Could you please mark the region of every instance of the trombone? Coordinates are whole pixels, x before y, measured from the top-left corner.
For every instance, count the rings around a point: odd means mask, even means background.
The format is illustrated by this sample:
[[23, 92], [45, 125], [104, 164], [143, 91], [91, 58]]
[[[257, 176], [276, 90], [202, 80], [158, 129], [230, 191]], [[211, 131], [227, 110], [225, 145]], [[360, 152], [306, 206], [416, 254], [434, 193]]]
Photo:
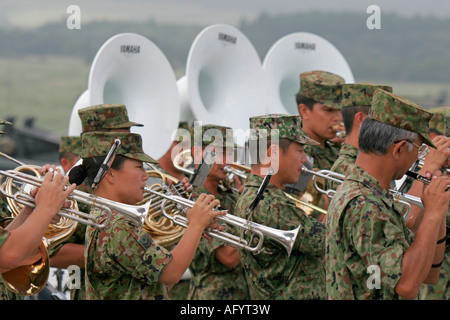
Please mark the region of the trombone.
[[[226, 213], [225, 215], [216, 217], [229, 225], [239, 228], [244, 232], [248, 232], [257, 237], [257, 243], [253, 246], [247, 241], [238, 236], [232, 234], [228, 232], [215, 229], [208, 229], [204, 232], [211, 237], [217, 239], [241, 249], [247, 250], [257, 254], [263, 250], [263, 242], [265, 237], [271, 238], [281, 244], [286, 249], [289, 256], [293, 248], [294, 243], [301, 226], [293, 230], [281, 230], [261, 225], [245, 219]], [[192, 208], [194, 204], [194, 201], [175, 195], [168, 193], [161, 193], [152, 189], [145, 190], [165, 199], [161, 202], [161, 210], [166, 217], [175, 223], [183, 227], [187, 228], [189, 224], [189, 219], [181, 215], [175, 215], [173, 216], [167, 213], [165, 207], [167, 202], [173, 202], [179, 205], [185, 209]]]

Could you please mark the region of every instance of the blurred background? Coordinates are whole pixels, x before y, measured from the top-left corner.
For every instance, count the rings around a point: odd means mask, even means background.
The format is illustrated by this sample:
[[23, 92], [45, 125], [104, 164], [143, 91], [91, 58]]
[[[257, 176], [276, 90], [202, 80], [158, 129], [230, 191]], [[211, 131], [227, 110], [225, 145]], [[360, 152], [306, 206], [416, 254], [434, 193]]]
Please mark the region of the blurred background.
[[[43, 140], [58, 141], [60, 135], [66, 135], [72, 110], [77, 99], [86, 90], [89, 70], [96, 53], [105, 41], [116, 34], [124, 32], [134, 32], [146, 37], [158, 46], [168, 59], [178, 80], [184, 75], [186, 62], [190, 47], [198, 33], [208, 25], [220, 23], [234, 26], [246, 35], [257, 51], [262, 61], [270, 47], [281, 37], [294, 32], [309, 32], [321, 36], [333, 44], [344, 56], [352, 71], [356, 82], [380, 83], [393, 86], [394, 92], [411, 99], [426, 108], [450, 105], [450, 3], [446, 1], [410, 1], [318, 0], [314, 1], [268, 0], [98, 0], [94, 1], [84, 0], [1, 0], [0, 5], [0, 118], [13, 120], [15, 127], [34, 128], [33, 134], [41, 134]], [[377, 5], [381, 10], [380, 29], [368, 29], [367, 21], [371, 15], [366, 9], [371, 5]], [[66, 11], [71, 4], [80, 7], [80, 29], [69, 29], [66, 24], [71, 14]], [[3, 141], [3, 149], [8, 151], [8, 145]]]

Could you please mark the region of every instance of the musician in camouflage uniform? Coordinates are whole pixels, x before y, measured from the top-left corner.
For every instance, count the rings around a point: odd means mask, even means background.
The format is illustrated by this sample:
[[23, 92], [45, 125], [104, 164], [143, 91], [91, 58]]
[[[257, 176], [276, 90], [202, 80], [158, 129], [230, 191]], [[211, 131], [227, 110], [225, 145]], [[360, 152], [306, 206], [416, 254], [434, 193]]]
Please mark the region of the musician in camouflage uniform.
[[339, 157], [334, 163], [330, 170], [345, 175], [349, 165], [354, 164], [358, 153], [359, 144], [358, 143], [358, 136], [360, 127], [362, 122], [368, 115], [372, 101], [375, 89], [381, 88], [392, 93], [392, 88], [388, 86], [383, 86], [366, 83], [356, 83], [352, 84], [344, 84], [342, 88], [342, 114], [346, 135], [344, 141], [341, 146]]
[[422, 198], [425, 209], [424, 218], [415, 236], [407, 227], [389, 192], [390, 182], [401, 177], [417, 158], [422, 142], [434, 148], [428, 133], [428, 123], [432, 115], [414, 102], [378, 88], [374, 95], [370, 113], [361, 126], [359, 137], [359, 152], [355, 165], [351, 166], [344, 182], [338, 189], [330, 204], [328, 213], [325, 262], [327, 294], [330, 299], [381, 299], [416, 298], [421, 282], [436, 281], [439, 273], [445, 247], [445, 215], [448, 209], [450, 193], [444, 191], [450, 179], [443, 177], [433, 178], [432, 182], [426, 187]]
[[[100, 104], [79, 109], [78, 113], [81, 123], [82, 134], [88, 132], [104, 131], [111, 132], [130, 132], [130, 127], [135, 126], [140, 127], [144, 125], [129, 120], [128, 113], [125, 105], [121, 104]], [[84, 249], [86, 225], [79, 223], [73, 236], [59, 246], [51, 256], [52, 266], [66, 268], [71, 265], [76, 265], [80, 266], [80, 287], [71, 289], [71, 300], [81, 300], [85, 298], [84, 269]], [[60, 164], [64, 164], [62, 161], [67, 154], [74, 154], [79, 158], [81, 151], [81, 137], [62, 137], [60, 147]], [[78, 184], [77, 189], [84, 192], [92, 193], [90, 185], [85, 181], [75, 181], [72, 175], [70, 179]], [[79, 202], [79, 210], [83, 212], [89, 212], [91, 208]], [[58, 255], [57, 252], [63, 247], [63, 251]], [[73, 174], [77, 174], [75, 169]]]
[[[177, 246], [171, 252], [154, 243], [138, 223], [130, 218], [113, 210], [110, 224], [103, 230], [88, 226], [86, 233], [85, 259], [86, 281], [86, 299], [162, 299], [168, 297], [167, 285], [177, 283], [192, 260], [205, 228], [208, 227], [213, 218], [221, 213], [212, 209], [221, 203], [212, 196], [200, 195], [193, 208], [188, 210], [187, 214], [190, 222]], [[82, 135], [82, 144], [83, 172], [92, 183], [104, 158], [108, 153], [115, 139], [121, 140], [110, 169], [96, 188], [96, 195], [105, 199], [132, 205], [142, 201], [147, 174], [143, 167], [143, 162], [157, 162], [142, 151], [142, 140], [139, 134], [110, 132], [89, 132]], [[101, 222], [106, 220], [106, 212], [93, 207], [91, 214]], [[219, 227], [216, 223], [210, 227]]]
[[[450, 210], [447, 213], [447, 238], [446, 249], [443, 263], [442, 264], [438, 282], [433, 285], [423, 284], [420, 290], [420, 298], [424, 300], [450, 300], [450, 239], [448, 234], [450, 229]], [[435, 136], [446, 136], [447, 140], [450, 136], [449, 126], [450, 114], [450, 107], [442, 107], [440, 108], [433, 108], [428, 110], [434, 114], [430, 122], [430, 137]], [[432, 142], [436, 142], [434, 138]]]
[[[300, 228], [290, 255], [281, 244], [269, 238], [264, 237], [263, 250], [259, 254], [244, 250], [240, 250], [240, 255], [245, 271], [251, 299], [326, 299], [325, 288], [325, 274], [323, 266], [325, 227], [322, 223], [307, 215], [291, 200], [284, 194], [284, 185], [298, 181], [302, 166], [307, 160], [302, 146], [318, 144], [306, 135], [301, 128], [301, 117], [297, 115], [267, 115], [250, 118], [250, 127], [249, 148], [252, 155], [258, 153], [260, 157], [256, 160], [253, 156], [251, 172], [247, 177], [243, 191], [237, 202], [235, 210], [236, 215], [262, 225], [281, 230], [292, 230]], [[254, 199], [267, 172], [269, 167], [275, 169], [270, 182], [264, 193], [264, 197], [254, 211], [248, 214], [247, 210]], [[248, 233], [244, 238], [250, 242]]]
[[305, 145], [305, 153], [314, 159], [313, 167], [321, 169], [330, 169], [333, 164], [339, 156], [340, 144], [332, 141], [336, 135], [334, 127], [342, 122], [341, 105], [342, 87], [346, 81], [343, 78], [335, 74], [329, 72], [316, 70], [302, 73], [300, 75], [300, 89], [296, 97], [297, 106], [303, 122], [303, 131], [309, 136], [319, 143], [318, 145]]
[[[346, 82], [343, 78], [335, 74], [329, 72], [318, 70], [305, 72], [300, 74], [300, 89], [296, 96], [296, 101], [299, 113], [302, 118], [302, 124], [304, 132], [313, 139], [319, 143], [318, 145], [305, 145], [304, 150], [308, 157], [308, 165], [319, 170], [330, 169], [339, 156], [340, 146], [340, 142], [336, 137], [336, 129], [341, 126], [342, 119], [341, 110], [342, 85]], [[309, 186], [306, 188], [312, 197], [311, 203], [321, 208], [326, 210], [329, 202], [328, 198], [319, 192], [316, 192], [310, 179]], [[325, 216], [319, 211], [314, 211], [311, 215], [323, 222]], [[324, 188], [324, 183], [322, 179], [316, 179], [317, 186]]]
[[[75, 185], [68, 186], [65, 191], [64, 188], [67, 186], [68, 178], [57, 172], [55, 167], [50, 165], [46, 165], [39, 168], [39, 173], [45, 176], [39, 189], [33, 189], [32, 194], [35, 198], [35, 209], [25, 207], [13, 220], [9, 221], [10, 215], [6, 205], [2, 207], [0, 214], [0, 257], [0, 272], [4, 273], [17, 267], [23, 265], [29, 265], [41, 259], [41, 254], [38, 249], [42, 243], [41, 239], [47, 230], [49, 223], [56, 223], [59, 219], [58, 213], [63, 205], [67, 207], [66, 198], [74, 190]], [[19, 295], [7, 290], [2, 281], [0, 287], [0, 300], [22, 299]], [[9, 124], [10, 123], [0, 119], [0, 125]]]
[[[223, 242], [213, 238], [209, 241], [203, 241], [199, 246], [194, 259], [189, 268], [192, 275], [188, 296], [189, 300], [244, 300], [249, 299], [247, 284], [237, 249]], [[196, 189], [196, 193], [212, 194], [220, 200], [221, 208], [230, 214], [234, 214], [234, 208], [239, 196], [238, 192], [223, 183], [227, 180], [227, 175], [224, 170], [225, 166], [233, 162], [234, 156], [234, 151], [237, 146], [234, 141], [232, 128], [213, 125], [203, 125], [191, 128], [192, 146], [192, 153], [197, 163], [202, 159], [205, 149], [215, 152], [215, 161], [212, 165], [208, 175], [203, 184]], [[229, 225], [228, 233], [239, 234], [235, 228]], [[195, 134], [197, 130], [199, 134]]]

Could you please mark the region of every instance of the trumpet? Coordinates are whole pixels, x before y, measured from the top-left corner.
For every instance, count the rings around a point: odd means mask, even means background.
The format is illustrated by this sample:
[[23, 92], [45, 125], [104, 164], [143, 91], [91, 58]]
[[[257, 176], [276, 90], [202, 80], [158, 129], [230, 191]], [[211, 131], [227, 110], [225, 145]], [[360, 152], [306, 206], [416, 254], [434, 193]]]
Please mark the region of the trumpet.
[[[209, 228], [204, 232], [211, 237], [232, 245], [238, 248], [258, 254], [263, 250], [263, 242], [265, 237], [275, 240], [285, 248], [289, 256], [293, 248], [294, 243], [301, 226], [293, 230], [281, 230], [261, 225], [245, 219], [226, 213], [225, 215], [216, 217], [220, 220], [231, 226], [239, 228], [244, 232], [249, 232], [252, 236], [252, 240], [256, 235], [257, 243], [253, 246], [248, 242], [241, 237], [228, 232]], [[181, 215], [171, 215], [167, 213], [165, 207], [167, 201], [176, 203], [185, 209], [192, 208], [194, 204], [194, 201], [168, 193], [161, 193], [151, 189], [146, 189], [147, 192], [156, 194], [164, 199], [161, 204], [161, 210], [166, 217], [175, 223], [186, 228], [189, 226], [189, 219]]]

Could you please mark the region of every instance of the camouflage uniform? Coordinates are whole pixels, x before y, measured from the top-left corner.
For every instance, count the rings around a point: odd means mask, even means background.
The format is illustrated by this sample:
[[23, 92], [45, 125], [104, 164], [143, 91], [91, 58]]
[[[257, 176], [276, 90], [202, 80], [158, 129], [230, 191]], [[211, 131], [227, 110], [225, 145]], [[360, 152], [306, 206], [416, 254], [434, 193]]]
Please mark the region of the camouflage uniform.
[[[423, 284], [420, 291], [420, 298], [426, 300], [450, 300], [450, 246], [449, 239], [447, 240], [446, 250], [444, 256], [444, 260], [442, 264], [438, 282], [433, 285]], [[437, 131], [441, 134], [450, 137], [449, 133], [450, 107], [442, 107], [438, 108], [433, 108], [428, 110], [434, 114], [430, 121], [430, 130], [433, 129]], [[447, 235], [449, 238], [450, 223], [450, 210], [447, 213]]]
[[[346, 179], [338, 189], [329, 206], [327, 224], [325, 261], [327, 294], [330, 299], [398, 299], [394, 288], [401, 276], [402, 256], [409, 247], [413, 239], [413, 233], [407, 228], [401, 213], [394, 203], [391, 195], [372, 177], [362, 169], [355, 165], [350, 167]], [[413, 102], [388, 92], [376, 89], [369, 118], [406, 130], [415, 132], [422, 136], [426, 144], [433, 146], [428, 134], [428, 122], [432, 115]], [[369, 268], [376, 266], [380, 271], [380, 288], [370, 289], [370, 275], [375, 271]]]
[[[331, 108], [341, 110], [341, 105], [342, 87], [345, 81], [342, 77], [332, 73], [324, 71], [311, 71], [300, 74], [300, 87], [299, 94], [305, 97], [313, 99], [317, 102]], [[304, 147], [305, 153], [312, 157], [314, 160], [313, 167], [321, 169], [330, 169], [333, 164], [339, 156], [340, 145], [332, 141], [326, 141], [324, 147], [317, 145], [305, 145]]]
[[[240, 250], [240, 255], [245, 271], [251, 299], [322, 299], [326, 297], [325, 290], [325, 274], [323, 266], [325, 226], [321, 223], [307, 215], [292, 201], [284, 194], [283, 190], [270, 183], [264, 193], [264, 198], [251, 216], [247, 216], [247, 209], [255, 197], [262, 182], [262, 177], [252, 174], [247, 177], [244, 189], [236, 205], [235, 211], [236, 215], [262, 225], [281, 230], [292, 230], [300, 227], [299, 232], [290, 256], [286, 252], [285, 248], [275, 241], [268, 238], [264, 239], [263, 251], [259, 255], [246, 250]], [[303, 145], [316, 143], [301, 130], [301, 116], [275, 115], [250, 118], [250, 139], [283, 138], [291, 140]], [[274, 136], [264, 134], [265, 129], [280, 129], [273, 132]], [[249, 234], [244, 237], [249, 241]]]
[[[171, 253], [154, 243], [148, 236], [144, 230], [127, 218], [113, 211], [113, 217], [110, 225], [103, 230], [88, 226], [86, 233], [85, 260], [86, 279], [86, 299], [160, 299], [168, 297], [168, 292], [166, 286], [157, 282], [163, 270], [171, 259]], [[115, 138], [121, 139], [121, 144], [116, 153], [139, 161], [156, 162], [142, 151], [142, 141], [140, 135], [129, 133], [120, 133], [92, 132], [83, 134], [83, 144], [81, 157], [86, 158], [96, 156], [106, 156]], [[94, 208], [90, 213], [102, 221], [105, 214]]]
[[[244, 300], [249, 299], [248, 289], [243, 269], [241, 264], [234, 268], [227, 267], [215, 259], [215, 253], [217, 249], [225, 245], [223, 241], [213, 239], [210, 241], [202, 241], [189, 268], [191, 272], [192, 276], [189, 290], [188, 299], [193, 300]], [[216, 148], [235, 148], [232, 128], [213, 125], [204, 125], [200, 128], [196, 127], [191, 128], [191, 136], [193, 144], [200, 147], [213, 146]], [[220, 200], [220, 207], [232, 214], [239, 195], [231, 189], [219, 186], [218, 190], [219, 194], [215, 197]], [[197, 195], [203, 193], [207, 194], [211, 193], [203, 186], [199, 186], [196, 191]], [[228, 231], [237, 234], [231, 230]]]

